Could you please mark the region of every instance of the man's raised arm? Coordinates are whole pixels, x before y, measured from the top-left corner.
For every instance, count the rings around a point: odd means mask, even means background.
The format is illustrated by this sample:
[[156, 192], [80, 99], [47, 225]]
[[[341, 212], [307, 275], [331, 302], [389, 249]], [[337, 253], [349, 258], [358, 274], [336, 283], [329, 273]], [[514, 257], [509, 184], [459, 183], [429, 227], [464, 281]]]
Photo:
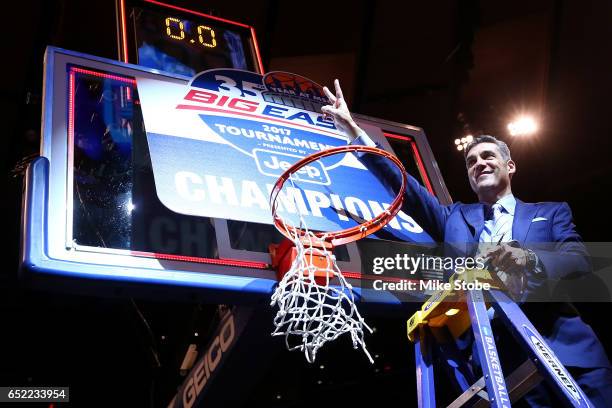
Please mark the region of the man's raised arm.
[[[408, 214], [431, 235], [436, 241], [444, 241], [444, 227], [451, 208], [441, 205], [436, 197], [431, 194], [413, 177], [408, 174], [408, 182], [402, 210]], [[326, 86], [323, 89], [331, 104], [321, 107], [323, 113], [332, 117], [336, 126], [339, 130], [344, 131], [349, 138], [349, 144], [358, 144], [381, 148], [367, 134], [364, 130], [359, 127], [352, 117], [345, 100], [338, 79], [334, 80], [335, 96]], [[386, 187], [395, 192], [399, 191], [401, 183], [401, 177], [388, 160], [382, 157], [370, 154], [365, 154], [360, 157], [367, 167], [381, 182]]]

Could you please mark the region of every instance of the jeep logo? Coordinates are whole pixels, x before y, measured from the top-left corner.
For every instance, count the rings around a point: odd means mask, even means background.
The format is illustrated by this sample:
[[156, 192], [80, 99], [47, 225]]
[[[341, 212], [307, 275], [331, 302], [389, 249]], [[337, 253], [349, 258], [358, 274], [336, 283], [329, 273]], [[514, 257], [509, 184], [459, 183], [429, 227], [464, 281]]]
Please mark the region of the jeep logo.
[[[278, 177], [296, 162], [304, 157], [260, 149], [254, 149], [255, 159], [258, 169], [262, 174], [274, 177]], [[326, 185], [331, 184], [326, 169], [318, 162], [314, 162], [301, 168], [293, 174], [293, 180]]]

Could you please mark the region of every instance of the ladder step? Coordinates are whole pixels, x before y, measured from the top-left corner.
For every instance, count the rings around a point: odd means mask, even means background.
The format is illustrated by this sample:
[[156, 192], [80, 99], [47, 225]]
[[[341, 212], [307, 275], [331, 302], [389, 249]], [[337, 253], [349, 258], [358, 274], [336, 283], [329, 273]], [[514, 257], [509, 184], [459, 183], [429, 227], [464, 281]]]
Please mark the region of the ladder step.
[[[508, 387], [511, 402], [514, 403], [522, 397], [541, 382], [543, 378], [538, 372], [536, 367], [531, 360], [527, 359], [524, 363], [511, 373], [506, 379], [506, 383]], [[485, 389], [485, 381], [483, 376], [477, 381], [472, 386], [446, 407], [449, 408], [457, 408], [462, 407], [474, 397], [479, 395], [480, 399], [471, 407], [478, 408], [489, 407], [488, 396]]]

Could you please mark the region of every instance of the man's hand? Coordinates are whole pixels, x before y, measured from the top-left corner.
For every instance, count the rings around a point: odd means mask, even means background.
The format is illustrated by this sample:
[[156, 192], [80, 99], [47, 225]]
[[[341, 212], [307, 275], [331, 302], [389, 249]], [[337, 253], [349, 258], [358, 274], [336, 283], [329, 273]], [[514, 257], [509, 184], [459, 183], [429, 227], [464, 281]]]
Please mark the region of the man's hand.
[[324, 85], [323, 90], [330, 101], [331, 105], [326, 105], [321, 108], [321, 110], [324, 114], [329, 115], [333, 118], [335, 124], [338, 129], [345, 132], [349, 137], [351, 142], [359, 136], [362, 131], [354, 121], [351, 115], [345, 100], [338, 80], [334, 80], [334, 85], [336, 93], [335, 95]]
[[494, 267], [507, 273], [519, 273], [525, 271], [527, 264], [527, 253], [523, 248], [512, 246], [507, 243], [503, 243], [491, 247], [481, 253], [481, 256], [490, 260], [490, 264]]
[[512, 296], [516, 299], [523, 293], [527, 282], [527, 254], [525, 250], [510, 243], [502, 243], [483, 250], [480, 254], [481, 257], [488, 259], [491, 271], [497, 274]]

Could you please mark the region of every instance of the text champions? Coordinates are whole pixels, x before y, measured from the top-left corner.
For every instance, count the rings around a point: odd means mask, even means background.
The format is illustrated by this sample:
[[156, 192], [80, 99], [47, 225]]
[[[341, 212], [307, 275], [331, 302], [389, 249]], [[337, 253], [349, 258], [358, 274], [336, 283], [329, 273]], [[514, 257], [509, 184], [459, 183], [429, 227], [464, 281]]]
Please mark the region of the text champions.
[[[206, 201], [218, 205], [270, 211], [268, 197], [274, 185], [266, 184], [264, 192], [255, 181], [247, 180], [240, 180], [237, 184], [232, 178], [209, 175], [200, 175], [192, 172], [182, 171], [175, 174], [175, 188], [180, 198], [192, 202], [202, 202]], [[350, 196], [341, 198], [338, 194], [328, 194], [313, 190], [287, 187], [278, 195], [279, 213], [307, 215], [324, 218], [335, 214], [338, 221], [349, 221], [348, 214], [353, 214], [363, 219], [370, 220], [387, 209], [391, 205], [371, 200], [365, 201], [359, 198]], [[420, 233], [424, 230], [408, 215], [401, 211], [388, 225], [391, 229], [404, 230], [414, 233]]]

